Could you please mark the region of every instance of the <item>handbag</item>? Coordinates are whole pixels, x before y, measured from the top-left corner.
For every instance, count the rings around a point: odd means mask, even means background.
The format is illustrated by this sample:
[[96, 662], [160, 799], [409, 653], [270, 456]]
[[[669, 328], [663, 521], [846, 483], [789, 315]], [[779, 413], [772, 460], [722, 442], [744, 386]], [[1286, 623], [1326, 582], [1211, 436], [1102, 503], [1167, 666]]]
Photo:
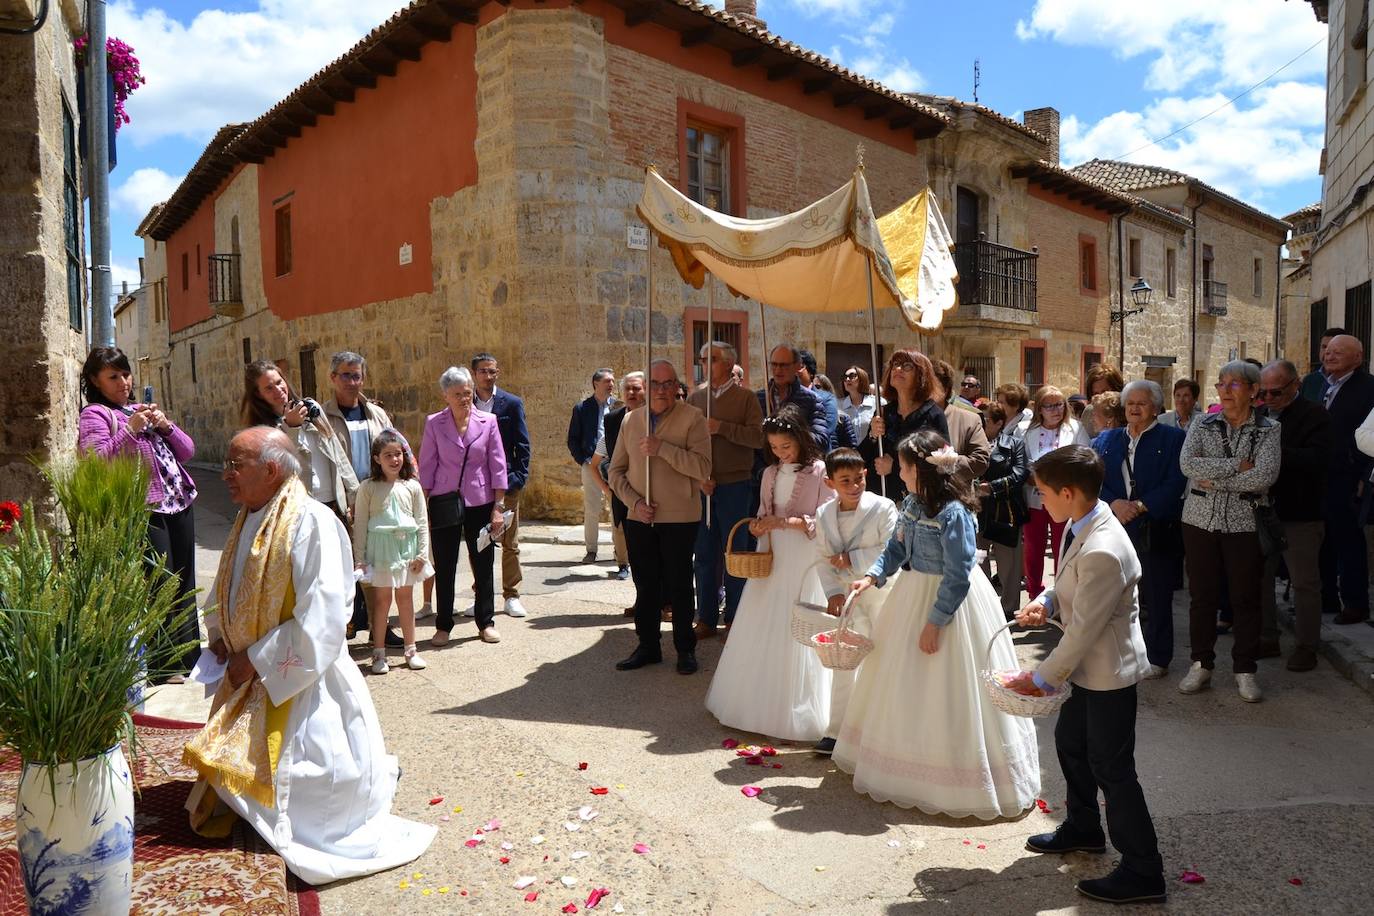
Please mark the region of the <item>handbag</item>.
[[[1273, 506], [1263, 501], [1264, 495], [1259, 493], [1240, 493], [1239, 498], [1251, 504], [1255, 528], [1262, 555], [1266, 557], [1270, 557], [1280, 554], [1288, 548], [1284, 526]], [[1250, 456], [1254, 456], [1259, 429], [1259, 421], [1266, 418], [1259, 417], [1256, 426], [1250, 430]], [[1228, 459], [1234, 456], [1225, 432], [1221, 433], [1224, 451]]]
[[431, 529], [443, 529], [462, 525], [464, 518], [464, 507], [461, 496], [461, 484], [464, 476], [470, 448], [465, 448], [458, 481], [459, 489], [451, 493], [431, 495], [428, 500], [429, 525]]

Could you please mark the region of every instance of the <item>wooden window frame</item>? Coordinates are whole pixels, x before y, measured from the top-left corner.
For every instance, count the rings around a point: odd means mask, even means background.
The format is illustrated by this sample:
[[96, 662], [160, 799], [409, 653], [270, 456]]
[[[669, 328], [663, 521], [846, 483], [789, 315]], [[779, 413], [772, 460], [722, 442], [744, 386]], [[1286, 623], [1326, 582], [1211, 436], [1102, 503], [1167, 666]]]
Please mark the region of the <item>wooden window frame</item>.
[[[713, 310], [714, 324], [733, 324], [739, 326], [739, 341], [736, 348], [738, 364], [744, 369], [746, 382], [750, 378], [749, 367], [749, 311], [742, 310], [717, 308]], [[683, 343], [689, 386], [694, 385], [696, 367], [698, 358], [693, 346], [693, 332], [696, 322], [707, 323], [707, 309], [700, 307], [686, 307], [683, 311]]]
[[[1081, 295], [1097, 296], [1098, 292], [1099, 273], [1097, 259], [1097, 239], [1091, 235], [1079, 233], [1078, 238], [1078, 267], [1079, 291]], [[1084, 285], [1084, 265], [1090, 265], [1091, 280], [1091, 285]]]
[[690, 126], [721, 133], [726, 137], [727, 207], [723, 212], [742, 217], [747, 215], [747, 180], [745, 164], [746, 134], [745, 119], [740, 115], [682, 98], [677, 99], [678, 189], [689, 198], [687, 132]]
[[1262, 257], [1252, 257], [1252, 294], [1258, 300], [1264, 296], [1264, 285], [1263, 281], [1264, 271], [1264, 263]]
[[189, 291], [189, 252], [181, 252], [181, 287], [183, 292]]
[[291, 200], [274, 207], [274, 277], [281, 278], [289, 276], [293, 267], [292, 224]]
[[[1030, 388], [1032, 396], [1035, 391], [1044, 386], [1049, 375], [1048, 368], [1048, 362], [1047, 341], [1041, 339], [1021, 340], [1021, 362], [1018, 380], [1028, 388]], [[1039, 351], [1042, 371], [1040, 380], [1037, 384], [1033, 385], [1026, 382], [1027, 356], [1028, 351]]]
[[1143, 257], [1143, 240], [1139, 237], [1127, 237], [1127, 261], [1129, 277], [1133, 280], [1144, 276]]
[[1172, 299], [1177, 297], [1177, 247], [1166, 247], [1165, 256], [1165, 297]]
[[1085, 345], [1080, 348], [1080, 390], [1086, 394], [1088, 387], [1086, 383], [1086, 377], [1090, 368], [1088, 364], [1088, 357], [1094, 355], [1098, 357], [1097, 364], [1105, 362], [1105, 349], [1099, 346]]
[[192, 341], [189, 345], [189, 356], [191, 380], [193, 384], [198, 383], [197, 371], [196, 348], [196, 344]]
[[81, 167], [78, 151], [77, 128], [74, 116], [64, 94], [61, 100], [63, 128], [63, 228], [69, 327], [78, 332], [84, 330], [84, 317], [82, 257], [84, 249], [81, 222], [83, 212], [78, 177]]

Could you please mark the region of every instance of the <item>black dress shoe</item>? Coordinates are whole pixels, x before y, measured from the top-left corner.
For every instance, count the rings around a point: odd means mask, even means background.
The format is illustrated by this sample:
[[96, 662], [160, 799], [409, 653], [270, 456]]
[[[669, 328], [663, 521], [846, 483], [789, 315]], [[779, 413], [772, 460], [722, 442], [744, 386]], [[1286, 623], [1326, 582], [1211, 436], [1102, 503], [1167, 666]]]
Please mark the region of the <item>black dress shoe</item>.
[[388, 626], [384, 639], [384, 646], [391, 648], [403, 648], [405, 644], [402, 636], [393, 629]]
[[676, 666], [677, 673], [684, 675], [694, 674], [700, 669], [694, 653], [689, 652], [687, 653], [679, 653]]
[[824, 737], [813, 747], [813, 752], [819, 755], [828, 756], [832, 754], [837, 742], [836, 738]]
[[1114, 904], [1145, 903], [1164, 903], [1166, 899], [1166, 888], [1163, 876], [1144, 877], [1128, 871], [1122, 867], [1118, 867], [1104, 878], [1084, 880], [1077, 883], [1076, 888], [1079, 893], [1092, 899]]
[[1060, 854], [1072, 852], [1106, 853], [1105, 838], [1100, 833], [1094, 836], [1080, 834], [1066, 829], [1063, 824], [1052, 833], [1035, 835], [1029, 838], [1025, 847], [1032, 852], [1048, 854]]
[[662, 659], [661, 654], [653, 654], [641, 650], [637, 650], [628, 657], [616, 663], [615, 668], [622, 671], [638, 669], [650, 664], [660, 663]]

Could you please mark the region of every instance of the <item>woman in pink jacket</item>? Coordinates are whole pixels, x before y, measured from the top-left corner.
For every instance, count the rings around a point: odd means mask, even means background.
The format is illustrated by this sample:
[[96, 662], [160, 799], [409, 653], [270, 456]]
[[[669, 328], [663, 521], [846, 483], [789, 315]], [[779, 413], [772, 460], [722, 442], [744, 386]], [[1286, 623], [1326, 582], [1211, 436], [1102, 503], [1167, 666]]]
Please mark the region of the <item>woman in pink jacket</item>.
[[[177, 609], [194, 604], [195, 573], [193, 503], [197, 494], [195, 483], [183, 464], [194, 456], [195, 446], [190, 437], [170, 420], [156, 403], [151, 402], [151, 387], [144, 403], [130, 402], [133, 388], [129, 358], [116, 347], [95, 347], [82, 367], [80, 387], [86, 404], [79, 417], [78, 448], [110, 459], [118, 455], [138, 455], [147, 467], [149, 479], [147, 501], [152, 509], [148, 532], [149, 545], [178, 579], [180, 599]], [[150, 661], [150, 670], [172, 672], [170, 680], [180, 682], [199, 652], [196, 648], [169, 658], [157, 652]], [[176, 629], [162, 634], [168, 645], [191, 643], [200, 638], [196, 615], [187, 615]]]

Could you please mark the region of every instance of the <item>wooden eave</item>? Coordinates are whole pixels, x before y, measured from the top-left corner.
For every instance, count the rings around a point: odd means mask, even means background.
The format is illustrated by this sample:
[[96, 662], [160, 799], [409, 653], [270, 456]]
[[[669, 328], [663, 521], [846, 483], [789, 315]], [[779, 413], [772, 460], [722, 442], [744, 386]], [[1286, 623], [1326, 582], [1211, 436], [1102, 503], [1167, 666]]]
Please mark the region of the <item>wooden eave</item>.
[[1010, 170], [1011, 178], [1022, 179], [1047, 191], [1063, 196], [1067, 199], [1113, 215], [1120, 215], [1131, 211], [1135, 205], [1133, 199], [1085, 180], [1065, 170], [1040, 162], [1027, 162], [1013, 165]]

